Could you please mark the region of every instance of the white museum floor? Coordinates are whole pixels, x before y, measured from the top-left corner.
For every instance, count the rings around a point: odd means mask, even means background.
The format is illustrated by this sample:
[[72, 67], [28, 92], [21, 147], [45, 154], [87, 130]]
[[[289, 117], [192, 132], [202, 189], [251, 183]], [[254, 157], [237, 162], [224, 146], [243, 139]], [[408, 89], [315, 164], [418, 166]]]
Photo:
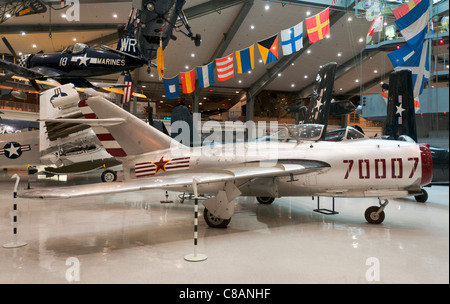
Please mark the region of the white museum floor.
[[[259, 205], [254, 197], [241, 197], [236, 200], [236, 212], [227, 229], [214, 229], [207, 226], [199, 214], [198, 241], [197, 252], [208, 256], [203, 262], [187, 262], [183, 256], [193, 253], [194, 218], [193, 213], [194, 200], [179, 201], [177, 192], [169, 192], [170, 204], [160, 204], [165, 198], [165, 191], [148, 191], [115, 195], [62, 200], [37, 200], [13, 199], [14, 181], [11, 174], [18, 173], [22, 176], [19, 189], [28, 186], [25, 171], [0, 171], [0, 246], [13, 241], [13, 202], [18, 204], [18, 224], [17, 239], [28, 244], [18, 248], [0, 248], [0, 284], [37, 283], [68, 283], [73, 278], [72, 284], [107, 283], [217, 284], [286, 284], [309, 283], [339, 284], [344, 283], [369, 284], [426, 283], [449, 284], [449, 186], [434, 186], [426, 189], [429, 195], [427, 203], [417, 203], [413, 197], [391, 200], [385, 211], [387, 219], [380, 225], [367, 224], [363, 214], [367, 207], [378, 204], [378, 199], [336, 199], [337, 215], [325, 215], [313, 212], [318, 203], [310, 197], [287, 197], [276, 199], [272, 205]], [[68, 183], [99, 182], [99, 175], [71, 177]], [[32, 187], [67, 185], [63, 182], [39, 180], [31, 183]], [[331, 208], [331, 198], [320, 198], [321, 208]]]

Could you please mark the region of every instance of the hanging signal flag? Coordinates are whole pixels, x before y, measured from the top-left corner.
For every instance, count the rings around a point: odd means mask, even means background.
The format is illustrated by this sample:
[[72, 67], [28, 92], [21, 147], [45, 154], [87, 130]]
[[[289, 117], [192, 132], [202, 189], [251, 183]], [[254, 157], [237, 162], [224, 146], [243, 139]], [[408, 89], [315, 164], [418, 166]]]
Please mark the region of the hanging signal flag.
[[214, 62], [209, 63], [209, 64], [202, 66], [196, 68], [197, 72], [197, 76], [199, 81], [199, 88], [206, 88], [214, 84], [215, 83], [214, 76]]
[[245, 49], [238, 51], [235, 52], [236, 58], [237, 71], [239, 74], [246, 73], [254, 69], [254, 45], [251, 46]]
[[169, 78], [163, 78], [163, 81], [165, 89], [165, 95], [167, 99], [175, 99], [179, 97], [179, 75], [176, 76], [168, 79]]
[[180, 75], [183, 93], [187, 94], [192, 93], [195, 89], [195, 69], [190, 70], [192, 71], [186, 72], [181, 72]]
[[234, 77], [234, 75], [233, 54], [228, 55], [228, 56], [214, 60], [216, 61], [216, 67], [218, 79], [218, 81], [224, 81], [230, 79]]
[[281, 35], [282, 47], [283, 55], [289, 55], [300, 50], [303, 46], [303, 21], [293, 27], [281, 31]]
[[257, 44], [263, 61], [266, 66], [270, 62], [278, 60], [278, 35], [274, 35], [274, 36], [258, 42]]
[[128, 73], [124, 73], [124, 72], [120, 75], [124, 77], [123, 83], [126, 87], [123, 89], [124, 93], [121, 100], [121, 104], [125, 104], [129, 102], [131, 99], [133, 93], [132, 78], [130, 74]]
[[329, 10], [329, 7], [323, 11], [309, 18], [305, 18], [306, 25], [309, 41], [311, 44], [316, 42], [324, 38], [330, 34]]

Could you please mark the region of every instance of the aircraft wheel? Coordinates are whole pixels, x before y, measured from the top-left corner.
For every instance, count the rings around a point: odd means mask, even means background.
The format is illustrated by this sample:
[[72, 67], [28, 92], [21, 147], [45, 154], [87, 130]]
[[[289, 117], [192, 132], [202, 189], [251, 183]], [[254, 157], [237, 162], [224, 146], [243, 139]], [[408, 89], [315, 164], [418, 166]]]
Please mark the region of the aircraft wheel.
[[204, 218], [209, 227], [216, 228], [226, 228], [229, 223], [230, 223], [231, 219], [222, 219], [215, 216], [206, 208], [204, 208], [204, 213], [203, 211]]
[[423, 194], [415, 196], [415, 200], [418, 202], [425, 203], [427, 201], [428, 197], [427, 191], [423, 189], [421, 189], [422, 193]]
[[367, 208], [365, 212], [365, 218], [369, 224], [380, 224], [384, 221], [385, 217], [385, 215], [384, 211], [380, 212], [377, 216], [377, 213], [380, 207], [376, 206], [372, 206], [368, 208]]
[[265, 205], [272, 204], [274, 202], [275, 198], [273, 197], [256, 197], [257, 201], [262, 204], [267, 204]]
[[111, 170], [106, 170], [102, 173], [101, 178], [102, 182], [112, 182], [117, 180], [117, 176], [116, 172], [115, 172]]

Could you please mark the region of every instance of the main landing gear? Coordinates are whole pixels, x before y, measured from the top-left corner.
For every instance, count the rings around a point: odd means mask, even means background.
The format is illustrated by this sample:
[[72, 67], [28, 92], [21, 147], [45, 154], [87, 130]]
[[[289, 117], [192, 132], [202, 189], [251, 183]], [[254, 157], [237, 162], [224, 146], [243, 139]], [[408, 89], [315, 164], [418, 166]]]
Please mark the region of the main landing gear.
[[256, 198], [259, 203], [268, 205], [273, 203], [275, 199], [274, 197], [256, 197]]
[[389, 202], [386, 198], [382, 204], [380, 199], [379, 201], [380, 205], [380, 207], [374, 206], [372, 206], [366, 209], [365, 214], [365, 218], [369, 224], [380, 224], [384, 221], [385, 217], [384, 209], [387, 205]]
[[231, 217], [230, 219], [222, 219], [213, 215], [207, 208], [204, 208], [204, 213], [203, 211], [204, 218], [209, 227], [216, 228], [226, 228], [230, 222], [231, 221]]

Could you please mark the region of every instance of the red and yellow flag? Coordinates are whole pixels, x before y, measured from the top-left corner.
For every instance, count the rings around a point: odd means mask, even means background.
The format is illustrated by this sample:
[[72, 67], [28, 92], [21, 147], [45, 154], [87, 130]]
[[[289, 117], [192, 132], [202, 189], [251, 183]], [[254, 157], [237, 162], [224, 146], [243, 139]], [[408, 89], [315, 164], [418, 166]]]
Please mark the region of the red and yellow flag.
[[330, 34], [329, 10], [328, 8], [316, 15], [305, 19], [306, 25], [309, 41], [311, 44], [316, 42], [322, 39]]
[[180, 72], [180, 78], [181, 80], [183, 93], [187, 93], [185, 94], [192, 93], [195, 89], [195, 68], [191, 70], [191, 71], [183, 73], [184, 72]]

